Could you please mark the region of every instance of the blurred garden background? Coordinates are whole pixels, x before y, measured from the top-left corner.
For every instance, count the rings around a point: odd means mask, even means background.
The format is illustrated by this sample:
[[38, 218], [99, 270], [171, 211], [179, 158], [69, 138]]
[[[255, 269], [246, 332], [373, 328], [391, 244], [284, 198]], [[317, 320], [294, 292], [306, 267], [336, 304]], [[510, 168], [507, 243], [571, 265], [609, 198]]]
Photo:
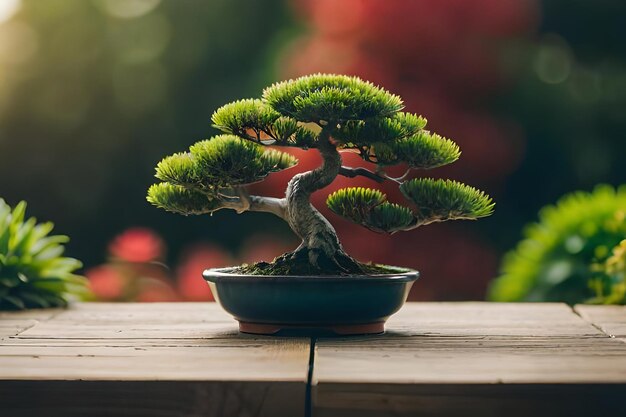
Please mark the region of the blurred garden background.
[[[483, 300], [489, 282], [498, 275], [502, 256], [519, 242], [524, 225], [537, 219], [538, 209], [575, 190], [591, 190], [598, 184], [626, 184], [626, 3], [620, 0], [436, 0], [264, 0], [0, 0], [0, 196], [10, 204], [28, 200], [29, 214], [55, 222], [57, 232], [71, 236], [66, 253], [82, 260], [96, 296], [106, 300], [204, 300], [212, 297], [200, 274], [204, 268], [270, 259], [298, 245], [285, 223], [268, 215], [220, 212], [211, 217], [182, 217], [163, 212], [146, 203], [145, 194], [160, 158], [216, 133], [209, 120], [216, 107], [242, 97], [259, 97], [263, 87], [277, 80], [318, 72], [358, 75], [402, 96], [409, 111], [426, 116], [432, 129], [456, 141], [464, 151], [459, 163], [427, 174], [466, 181], [491, 194], [497, 203], [495, 216], [479, 221], [436, 225], [393, 236], [378, 235], [339, 219], [322, 204], [329, 192], [348, 185], [375, 186], [366, 179], [341, 179], [315, 197], [316, 204], [336, 227], [348, 252], [359, 259], [418, 268], [424, 276], [414, 285], [412, 300]], [[293, 171], [281, 172], [255, 187], [269, 195], [280, 196]], [[320, 162], [315, 152], [294, 151], [301, 161], [296, 170], [310, 169]], [[395, 186], [383, 187], [392, 200], [400, 198]], [[354, 154], [343, 158], [355, 164], [361, 163]]]

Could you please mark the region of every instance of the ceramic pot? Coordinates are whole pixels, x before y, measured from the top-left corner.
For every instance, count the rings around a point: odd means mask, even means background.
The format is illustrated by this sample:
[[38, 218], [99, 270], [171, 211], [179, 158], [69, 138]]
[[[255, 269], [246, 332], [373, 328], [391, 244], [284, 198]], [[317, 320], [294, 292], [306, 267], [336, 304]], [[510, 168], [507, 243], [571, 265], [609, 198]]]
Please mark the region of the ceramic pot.
[[276, 276], [242, 275], [232, 272], [234, 268], [208, 269], [202, 274], [210, 286], [216, 301], [239, 322], [240, 332], [259, 334], [273, 334], [283, 330], [295, 330], [301, 332], [330, 332], [341, 335], [354, 334], [372, 334], [384, 332], [384, 324], [389, 317], [400, 309], [406, 300], [411, 287], [420, 274], [415, 270], [399, 269], [398, 273], [379, 275], [347, 276]]

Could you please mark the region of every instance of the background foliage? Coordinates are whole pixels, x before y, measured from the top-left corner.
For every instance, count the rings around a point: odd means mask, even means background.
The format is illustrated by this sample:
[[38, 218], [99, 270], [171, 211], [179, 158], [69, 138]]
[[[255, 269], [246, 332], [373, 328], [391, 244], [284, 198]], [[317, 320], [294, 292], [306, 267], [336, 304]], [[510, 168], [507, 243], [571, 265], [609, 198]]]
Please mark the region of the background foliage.
[[12, 203], [25, 199], [37, 217], [54, 219], [58, 229], [73, 238], [67, 250], [90, 266], [103, 259], [107, 242], [124, 229], [136, 225], [150, 226], [165, 236], [172, 255], [178, 254], [184, 245], [197, 240], [220, 238], [220, 243], [230, 247], [240, 244], [241, 234], [228, 232], [232, 227], [253, 228], [259, 218], [245, 219], [226, 215], [217, 223], [203, 219], [178, 219], [174, 216], [165, 216], [145, 202], [145, 190], [153, 182], [154, 166], [161, 157], [209, 136], [211, 112], [226, 101], [247, 95], [272, 81], [270, 62], [279, 41], [290, 29], [284, 2], [276, 0], [253, 2], [238, 0], [184, 1], [63, 0], [23, 0], [13, 16], [0, 27], [0, 195]]
[[605, 185], [596, 187], [592, 193], [576, 192], [562, 197], [556, 204], [542, 208], [539, 215], [540, 221], [527, 226], [524, 233], [525, 237], [514, 250], [506, 254], [503, 260], [501, 276], [490, 285], [490, 298], [497, 301], [563, 301], [573, 304], [585, 302], [608, 303], [624, 303], [625, 270], [624, 265], [624, 245], [626, 233], [626, 185], [616, 189]]
[[[361, 0], [306, 0], [249, 2], [241, 0], [181, 1], [151, 0], [3, 0], [0, 7], [0, 195], [11, 205], [26, 199], [32, 214], [55, 222], [58, 232], [72, 236], [66, 251], [92, 268], [106, 260], [107, 243], [129, 226], [143, 226], [156, 230], [168, 247], [161, 260], [170, 265], [230, 263], [261, 252], [266, 259], [297, 244], [286, 226], [266, 215], [221, 213], [212, 218], [180, 218], [152, 208], [143, 200], [146, 187], [153, 182], [153, 167], [163, 154], [171, 154], [215, 133], [208, 120], [217, 106], [241, 97], [259, 96], [262, 86], [285, 77], [324, 71], [359, 75], [403, 96], [410, 110], [426, 116], [432, 129], [456, 140], [464, 152], [460, 162], [437, 171], [437, 175], [471, 183], [492, 194], [499, 207], [494, 216], [478, 223], [441, 225], [389, 238], [361, 230], [329, 213], [349, 251], [360, 258], [419, 267], [424, 277], [415, 287], [415, 297], [430, 299], [482, 299], [489, 279], [497, 275], [500, 256], [515, 245], [523, 225], [536, 219], [539, 208], [576, 189], [591, 191], [596, 183], [626, 184], [622, 160], [626, 152], [626, 43], [626, 3], [620, 0], [590, 2], [583, 0], [399, 0], [392, 2]], [[279, 196], [287, 178], [273, 173], [263, 192]], [[316, 165], [316, 155], [297, 153], [302, 170]], [[346, 180], [335, 185], [372, 187], [376, 184]], [[397, 190], [384, 189], [391, 202], [398, 201]], [[319, 208], [333, 188], [315, 197]], [[179, 267], [171, 266], [171, 275], [184, 276]]]

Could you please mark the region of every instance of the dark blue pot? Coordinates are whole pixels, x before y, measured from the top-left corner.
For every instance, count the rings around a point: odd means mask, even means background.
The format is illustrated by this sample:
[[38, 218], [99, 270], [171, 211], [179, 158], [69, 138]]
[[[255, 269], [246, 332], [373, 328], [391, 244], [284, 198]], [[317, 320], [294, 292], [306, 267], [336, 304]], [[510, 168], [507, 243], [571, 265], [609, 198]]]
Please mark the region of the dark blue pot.
[[216, 299], [227, 312], [240, 322], [240, 331], [249, 333], [272, 334], [282, 330], [315, 331], [327, 331], [339, 334], [360, 334], [379, 333], [384, 331], [384, 324], [388, 317], [398, 311], [405, 302], [412, 285], [419, 275], [418, 271], [406, 270], [393, 274], [362, 276], [275, 276], [241, 275], [230, 273], [233, 268], [208, 269], [202, 274], [208, 282]]

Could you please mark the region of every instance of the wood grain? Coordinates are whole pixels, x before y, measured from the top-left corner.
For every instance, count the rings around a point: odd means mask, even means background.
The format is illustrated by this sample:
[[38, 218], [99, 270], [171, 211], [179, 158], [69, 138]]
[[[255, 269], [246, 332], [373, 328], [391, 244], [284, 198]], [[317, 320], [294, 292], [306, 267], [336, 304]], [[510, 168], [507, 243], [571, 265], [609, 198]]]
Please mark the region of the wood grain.
[[[234, 320], [213, 303], [105, 304], [79, 304], [43, 319], [21, 326], [0, 341], [0, 403], [7, 416], [40, 416], [44, 408], [47, 416], [73, 416], [98, 415], [109, 416], [252, 416], [303, 415], [310, 350], [309, 339], [263, 338], [239, 334]], [[15, 320], [5, 317], [1, 320]]]
[[11, 312], [0, 312], [0, 340], [17, 334], [33, 326], [43, 320], [46, 320], [59, 313], [59, 310], [35, 310]]
[[575, 305], [575, 310], [581, 317], [594, 325], [609, 335], [626, 342], [626, 306], [612, 306], [590, 305]]
[[622, 307], [577, 306], [575, 311], [563, 304], [427, 303], [409, 303], [389, 321], [387, 333], [380, 336], [316, 339], [312, 376], [308, 381], [310, 339], [253, 336], [238, 334], [236, 322], [213, 303], [166, 303], [144, 304], [85, 303], [66, 310], [46, 310], [0, 314], [0, 415], [13, 417], [152, 416], [304, 416], [308, 382], [311, 386], [313, 417], [350, 416], [540, 416], [615, 415], [626, 396], [626, 310]]
[[570, 307], [560, 304], [420, 303], [406, 305], [400, 313], [390, 319], [387, 334], [375, 337], [343, 339], [319, 339], [316, 344], [312, 384], [314, 417], [349, 416], [468, 415], [488, 415], [582, 415], [586, 412], [611, 409], [616, 406], [616, 398], [626, 395], [626, 345], [608, 336], [573, 312]]

